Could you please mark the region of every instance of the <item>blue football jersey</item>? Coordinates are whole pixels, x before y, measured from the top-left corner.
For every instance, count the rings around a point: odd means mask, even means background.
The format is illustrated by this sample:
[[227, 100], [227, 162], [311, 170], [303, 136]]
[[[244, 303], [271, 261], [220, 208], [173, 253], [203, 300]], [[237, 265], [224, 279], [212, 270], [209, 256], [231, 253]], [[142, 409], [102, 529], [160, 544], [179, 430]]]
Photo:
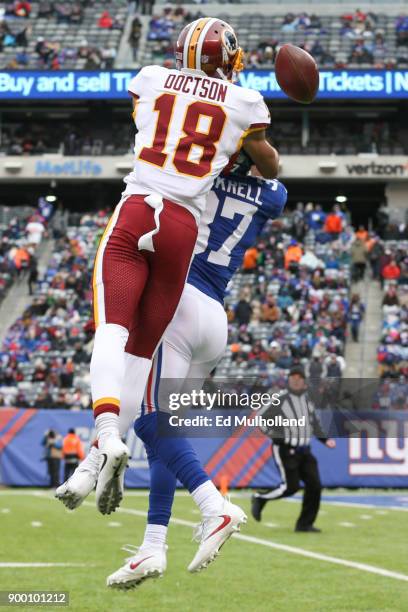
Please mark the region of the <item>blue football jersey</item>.
[[215, 181], [207, 200], [207, 205], [201, 219], [196, 247], [187, 282], [211, 297], [223, 303], [227, 286], [233, 275], [242, 263], [245, 251], [256, 243], [257, 238], [268, 219], [274, 219], [280, 216], [287, 200], [287, 190], [278, 180], [266, 180], [253, 177], [223, 177], [219, 176]]

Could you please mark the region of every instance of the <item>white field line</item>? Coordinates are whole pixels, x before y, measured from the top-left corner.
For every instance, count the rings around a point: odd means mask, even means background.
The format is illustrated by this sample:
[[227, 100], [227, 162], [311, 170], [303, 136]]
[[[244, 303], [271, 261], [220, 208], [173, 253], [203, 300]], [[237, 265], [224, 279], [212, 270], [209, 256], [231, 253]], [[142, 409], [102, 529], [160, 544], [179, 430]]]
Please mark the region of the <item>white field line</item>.
[[[339, 558], [307, 550], [302, 548], [277, 543], [264, 539], [239, 533], [232, 536], [240, 540], [282, 551], [292, 554], [347, 567], [402, 581], [408, 582], [408, 575], [403, 574], [367, 564]], [[118, 512], [142, 517], [146, 517], [147, 512], [126, 508], [118, 508]], [[195, 527], [195, 523], [182, 519], [172, 517], [171, 522], [174, 524], [189, 527]], [[94, 507], [93, 503], [84, 501], [82, 505]], [[27, 492], [28, 496], [33, 493]], [[53, 499], [49, 496], [48, 499]]]
[[22, 562], [0, 562], [0, 568], [37, 568], [62, 567], [93, 567], [93, 565], [82, 563], [60, 563]]
[[[277, 543], [264, 539], [238, 533], [232, 535], [237, 539], [259, 545], [321, 561], [323, 561], [371, 573], [394, 579], [408, 582], [408, 575], [402, 574], [378, 567], [363, 563], [351, 561], [314, 552], [301, 548]], [[129, 514], [137, 516], [146, 517], [147, 512], [126, 508], [118, 508], [118, 512]], [[189, 527], [195, 527], [195, 523], [181, 519], [175, 518], [170, 518], [173, 524]], [[83, 505], [95, 506], [90, 502], [84, 502]]]
[[[322, 504], [355, 508], [376, 509], [383, 508], [387, 510], [392, 510], [403, 511], [408, 512], [408, 507], [398, 506], [383, 506], [372, 504], [362, 503], [358, 503], [339, 501], [332, 501], [326, 498], [327, 499], [322, 499]], [[286, 498], [282, 500], [290, 503], [299, 503], [303, 500], [296, 498]]]
[[[378, 510], [382, 508], [385, 510], [394, 510], [408, 512], [408, 507], [398, 506], [382, 506], [374, 504], [363, 503], [357, 502], [358, 503], [331, 500], [326, 498], [321, 503], [336, 506], [341, 506], [353, 508], [361, 508]], [[21, 489], [16, 490], [7, 489], [3, 490], [0, 490], [0, 496], [4, 495], [19, 496], [31, 495], [33, 496], [54, 498], [53, 493], [51, 493], [47, 490], [27, 490]], [[126, 490], [126, 497], [147, 497], [150, 492], [147, 490], [135, 491], [133, 490]], [[251, 496], [245, 492], [233, 491], [231, 494], [231, 499], [246, 498]], [[299, 498], [285, 498], [281, 501], [292, 503], [299, 503], [303, 500]], [[176, 497], [189, 497], [189, 492], [177, 490], [175, 494]]]
[[235, 537], [248, 542], [265, 546], [294, 554], [347, 567], [391, 578], [402, 581], [408, 582], [408, 575], [402, 574], [367, 564], [361, 563], [317, 553], [300, 548], [276, 543], [259, 538], [242, 534], [235, 534]]

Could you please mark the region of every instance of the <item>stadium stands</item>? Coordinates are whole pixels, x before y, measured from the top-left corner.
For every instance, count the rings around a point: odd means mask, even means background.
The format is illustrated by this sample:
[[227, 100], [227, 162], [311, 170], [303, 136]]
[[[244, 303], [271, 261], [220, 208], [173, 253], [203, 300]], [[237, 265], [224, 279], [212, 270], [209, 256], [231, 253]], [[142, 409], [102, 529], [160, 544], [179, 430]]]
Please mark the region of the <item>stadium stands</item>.
[[[153, 62], [174, 66], [173, 43], [183, 24], [201, 14], [196, 5], [156, 5], [149, 27], [142, 29], [142, 20], [132, 12], [137, 4], [120, 0], [98, 3], [89, 0], [68, 3], [44, 2], [8, 3], [0, 17], [0, 67], [39, 69], [89, 69], [112, 68], [123, 33], [140, 65]], [[241, 43], [247, 51], [247, 67], [272, 69], [274, 53], [283, 42], [290, 42], [302, 45], [314, 55], [321, 67], [403, 67], [408, 65], [408, 16], [395, 14], [395, 10], [385, 13], [377, 3], [370, 3], [364, 11], [344, 9], [339, 2], [336, 12], [316, 1], [316, 12], [301, 13], [281, 3], [269, 9], [266, 5], [251, 12], [239, 3], [222, 4], [220, 16], [229, 20], [238, 30]], [[297, 116], [283, 117], [278, 113], [272, 113], [271, 137], [282, 155], [298, 155], [306, 152], [311, 155], [375, 153], [382, 155], [408, 155], [408, 143], [405, 114], [400, 112], [371, 118], [356, 114], [352, 116], [320, 115], [315, 112], [309, 115], [309, 137], [306, 141]], [[133, 135], [129, 118], [119, 114], [107, 125], [102, 126], [91, 117], [74, 115], [68, 119], [52, 121], [45, 116], [30, 115], [26, 117], [21, 112], [21, 118], [2, 121], [0, 155], [40, 155], [44, 153], [62, 153], [66, 155], [121, 155], [132, 152]], [[129, 21], [135, 21], [135, 37], [130, 35], [131, 30]], [[142, 17], [143, 25], [148, 22], [149, 17]]]
[[43, 232], [41, 227], [45, 230], [46, 219], [41, 214], [40, 210], [36, 211], [33, 209], [28, 212], [23, 208], [18, 208], [12, 211], [13, 214], [4, 214], [0, 228], [0, 303], [5, 297], [9, 289], [16, 279], [21, 279], [27, 276], [30, 265], [36, 260], [33, 258], [36, 249], [41, 240]]
[[[134, 144], [134, 127], [128, 115], [119, 116], [108, 126], [103, 126], [87, 114], [64, 121], [59, 120], [53, 121], [46, 116], [41, 118], [22, 115], [20, 119], [7, 121], [1, 131], [0, 154], [13, 155], [41, 155], [45, 153], [60, 153], [71, 156], [123, 155], [131, 152]], [[305, 147], [302, 143], [302, 133], [298, 120], [282, 118], [276, 111], [272, 115], [272, 122], [269, 133], [274, 144], [282, 155], [317, 154], [326, 155], [332, 153], [339, 155], [353, 155], [361, 153], [372, 153], [401, 155], [408, 154], [408, 131], [404, 117], [398, 113], [392, 121], [355, 118], [351, 117], [327, 120], [324, 116], [312, 116], [310, 123], [310, 138]]]
[[[120, 41], [127, 14], [127, 2], [123, 0], [97, 3], [83, 0], [72, 2], [43, 2], [8, 3], [0, 16], [0, 67], [12, 69], [99, 69], [112, 67]], [[29, 11], [19, 8], [19, 4], [28, 5]]]
[[57, 240], [51, 261], [31, 305], [9, 330], [0, 353], [0, 394], [4, 403], [22, 406], [57, 407], [89, 407], [88, 379], [90, 354], [85, 345], [93, 337], [93, 326], [90, 320], [91, 282], [92, 266], [97, 244], [107, 220], [106, 214], [102, 212], [95, 215], [83, 215], [79, 226], [68, 227], [67, 234]]
[[271, 137], [282, 155], [306, 153], [312, 155], [325, 155], [333, 153], [337, 155], [355, 155], [361, 153], [369, 153], [403, 155], [408, 153], [408, 142], [404, 125], [404, 121], [400, 122], [364, 119], [359, 117], [339, 117], [336, 121], [332, 116], [329, 120], [324, 116], [311, 116], [310, 127], [310, 138], [306, 146], [302, 146], [301, 131], [298, 124], [293, 121], [283, 120], [278, 117], [275, 120], [272, 112], [272, 122], [270, 130]]
[[19, 121], [9, 121], [6, 126], [2, 129], [1, 136], [0, 154], [13, 155], [41, 155], [45, 153], [59, 153], [70, 156], [76, 156], [121, 155], [130, 153], [134, 145], [134, 127], [128, 115], [123, 121], [115, 120], [107, 126], [103, 127], [96, 122], [89, 120], [88, 115], [81, 117], [73, 117], [72, 121], [52, 121], [47, 117], [37, 118], [22, 116]]
[[10, 250], [6, 234], [8, 229], [3, 226], [0, 230], [0, 298], [0, 302], [3, 300], [7, 292], [13, 281], [13, 276], [15, 272], [15, 266], [10, 256]]
[[[286, 7], [276, 10], [230, 13], [225, 8], [218, 16], [232, 24], [238, 31], [242, 47], [247, 51], [246, 62], [248, 68], [273, 68], [274, 52], [284, 43], [289, 42], [302, 46], [314, 56], [321, 67], [367, 67], [386, 68], [408, 66], [408, 17], [404, 15], [396, 16], [380, 12], [374, 3], [372, 10], [341, 11], [341, 4], [335, 16], [320, 10], [313, 12], [285, 12]], [[100, 69], [113, 67], [128, 13], [128, 3], [124, 0], [96, 4], [89, 0], [71, 2], [10, 2], [0, 15], [0, 67], [12, 69]], [[178, 4], [174, 6], [165, 4], [164, 8], [158, 5], [150, 21], [145, 44], [140, 42], [139, 64], [158, 63], [174, 66], [173, 43], [182, 25], [204, 13], [189, 10]], [[137, 49], [139, 45], [140, 31], [138, 30], [137, 45], [132, 38], [131, 45]]]
[[[404, 15], [396, 17], [376, 10], [365, 12], [358, 9], [341, 14], [339, 6], [339, 13], [336, 17], [320, 11], [316, 14], [304, 12], [300, 13], [292, 12], [287, 13], [275, 11], [232, 14], [225, 10], [217, 16], [227, 21], [239, 32], [240, 45], [247, 51], [246, 64], [248, 68], [273, 68], [275, 51], [284, 43], [291, 43], [303, 47], [312, 54], [322, 68], [362, 67], [391, 68], [408, 65], [408, 42], [407, 38], [408, 18]], [[161, 63], [169, 67], [174, 65], [172, 50], [174, 41], [179, 31], [180, 22], [187, 22], [203, 13], [193, 14], [179, 6], [173, 8], [166, 4], [161, 14], [155, 15], [151, 19], [145, 47], [139, 56], [139, 60], [142, 65], [150, 63]]]
[[[386, 241], [385, 246], [385, 252], [382, 258], [380, 271], [384, 286], [384, 296], [382, 305], [383, 317], [381, 343], [378, 349], [379, 374], [388, 385], [394, 386], [397, 380], [402, 384], [408, 385], [408, 242]], [[408, 395], [405, 393], [403, 405], [408, 409], [407, 399]]]
[[[345, 368], [343, 359], [350, 278], [349, 249], [352, 233], [343, 217], [344, 228], [340, 238], [333, 240], [324, 230], [325, 214], [309, 205], [306, 209], [298, 208], [291, 217], [285, 217], [281, 223], [269, 225], [256, 247], [255, 267], [243, 269], [236, 277], [227, 299], [227, 308], [230, 321], [229, 349], [216, 371], [216, 377], [233, 377], [238, 380], [245, 376], [258, 377], [264, 385], [278, 384], [293, 364], [302, 363], [313, 376], [320, 378], [334, 372], [333, 367]], [[97, 242], [107, 218], [103, 212], [95, 215], [83, 215], [78, 226], [71, 226], [66, 235], [58, 240], [49, 266], [30, 307], [8, 332], [1, 351], [0, 393], [5, 403], [25, 406], [89, 408], [90, 404], [88, 373], [93, 329], [90, 305], [91, 270]], [[248, 307], [238, 303], [242, 293]], [[331, 355], [339, 356], [333, 362]]]
[[[340, 239], [326, 242], [325, 232], [313, 224], [311, 211], [299, 209], [282, 221], [279, 231], [272, 225], [248, 258], [256, 263], [239, 272], [227, 299], [230, 327], [229, 348], [217, 371], [217, 376], [261, 376], [266, 384], [278, 384], [291, 365], [299, 362], [325, 377], [331, 364], [331, 355], [336, 355], [335, 364], [342, 370], [350, 288], [350, 244], [353, 233], [347, 226]], [[31, 307], [9, 332], [2, 349], [0, 381], [6, 399], [23, 405], [88, 407], [90, 401], [87, 377], [89, 350], [78, 347], [91, 339], [90, 304], [90, 269], [95, 247], [93, 231], [104, 226], [104, 216], [85, 216], [79, 226], [71, 226], [67, 237], [59, 238], [51, 265]], [[408, 64], [408, 17], [385, 12], [380, 3], [371, 2], [372, 10], [343, 11], [340, 1], [335, 12], [323, 10], [318, 1], [305, 13], [289, 12], [293, 3], [282, 3], [263, 13], [258, 5], [252, 11], [225, 3], [219, 16], [229, 21], [239, 32], [241, 45], [247, 50], [247, 67], [272, 69], [274, 53], [284, 41], [302, 45], [314, 55], [322, 67], [402, 67]], [[45, 2], [9, 2], [0, 18], [0, 66], [9, 68], [50, 69], [95, 69], [112, 67], [122, 36], [130, 36], [125, 22], [135, 17], [125, 0], [97, 3], [90, 0], [67, 3]], [[307, 153], [313, 155], [370, 153], [408, 155], [408, 131], [403, 107], [359, 111], [357, 106], [346, 115], [318, 102], [308, 116], [308, 142], [300, 112], [283, 115], [278, 101], [272, 114], [271, 137], [282, 155]], [[106, 108], [95, 119], [95, 106], [84, 103], [82, 111], [68, 109], [62, 120], [39, 114], [16, 114], [1, 127], [0, 155], [37, 155], [50, 152], [73, 156], [124, 155], [133, 147], [133, 126], [125, 112], [111, 113], [112, 121], [106, 121]], [[137, 61], [142, 65], [154, 62], [173, 66], [173, 42], [182, 25], [198, 16], [206, 7], [186, 5], [164, 6], [158, 3], [151, 18], [143, 17], [143, 38], [140, 23], [136, 22]], [[406, 306], [384, 305], [384, 333], [378, 356], [383, 377], [408, 375], [405, 365]], [[15, 264], [10, 256], [10, 227], [0, 230], [0, 301], [15, 276]], [[312, 261], [312, 269], [295, 263], [285, 267], [285, 253], [300, 248], [305, 261]], [[400, 279], [397, 292], [398, 300], [404, 303], [406, 287]], [[392, 291], [386, 278], [385, 291]], [[299, 222], [305, 231], [298, 235]], [[402, 263], [402, 279], [407, 267]], [[320, 261], [316, 272], [314, 258]]]
[[[346, 336], [346, 324], [349, 301], [350, 269], [349, 249], [352, 233], [345, 223], [340, 239], [332, 241], [323, 228], [325, 214], [309, 204], [306, 210], [299, 207], [292, 216], [283, 218], [283, 224], [272, 224], [258, 242], [254, 255], [255, 265], [245, 269], [245, 262], [251, 262], [250, 252], [244, 263], [244, 269], [237, 275], [227, 299], [227, 310], [230, 322], [229, 345], [225, 356], [216, 370], [216, 376], [238, 379], [245, 377], [261, 377], [264, 386], [281, 386], [289, 368], [296, 364], [302, 364], [310, 376], [319, 379], [330, 374], [330, 365], [335, 362], [340, 376], [344, 367], [343, 353]], [[312, 220], [314, 211], [319, 221]], [[299, 233], [299, 228], [303, 225], [304, 230]]]

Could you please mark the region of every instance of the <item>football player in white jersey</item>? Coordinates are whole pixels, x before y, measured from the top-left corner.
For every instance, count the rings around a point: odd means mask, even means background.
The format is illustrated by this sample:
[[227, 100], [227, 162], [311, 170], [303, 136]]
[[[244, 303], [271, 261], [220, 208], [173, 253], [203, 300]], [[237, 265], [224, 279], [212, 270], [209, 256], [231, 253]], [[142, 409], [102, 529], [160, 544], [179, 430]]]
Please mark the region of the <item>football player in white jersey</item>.
[[[135, 432], [145, 441], [151, 474], [151, 487], [148, 520], [143, 544], [122, 567], [108, 578], [108, 586], [129, 588], [138, 584], [144, 579], [162, 574], [166, 567], [166, 537], [177, 476], [173, 471], [175, 456], [168, 454], [174, 444], [179, 445], [179, 441], [160, 441], [156, 435], [158, 411], [167, 404], [170, 393], [179, 393], [185, 383], [197, 391], [224, 353], [227, 341], [227, 321], [223, 305], [226, 289], [234, 273], [241, 264], [246, 249], [253, 244], [268, 220], [279, 216], [286, 201], [286, 189], [277, 181], [263, 181], [256, 178], [231, 175], [217, 178], [208, 199], [206, 211], [201, 220], [195, 253], [177, 313], [165, 333], [162, 343], [154, 358], [143, 398], [136, 393], [141, 379], [146, 373], [140, 370], [140, 362], [135, 355], [131, 336], [126, 348], [127, 367], [121, 399], [120, 430], [124, 437], [136, 416], [143, 415], [136, 421]], [[207, 504], [199, 550], [189, 567], [189, 571], [199, 571], [215, 558], [221, 546], [238, 525], [219, 519], [235, 512], [233, 505], [227, 502], [221, 508], [221, 498], [212, 495], [212, 482], [192, 491], [193, 499], [205, 492], [210, 493], [209, 499], [202, 496], [201, 503]], [[93, 488], [98, 477], [99, 463], [98, 451], [94, 448], [72, 477], [57, 490], [57, 496], [71, 509], [78, 507]], [[172, 470], [168, 469], [159, 454], [164, 451], [172, 461]], [[184, 454], [189, 454], [188, 446], [182, 441], [180, 445]], [[247, 167], [246, 161], [239, 160], [241, 170]]]
[[[96, 255], [93, 279], [94, 316], [96, 329], [91, 365], [91, 388], [98, 444], [103, 462], [96, 489], [96, 505], [103, 514], [111, 513], [121, 502], [123, 474], [129, 455], [128, 448], [120, 439], [118, 422], [125, 369], [125, 347], [130, 334], [142, 369], [150, 370], [152, 358], [168, 325], [173, 318], [183, 290], [197, 236], [197, 224], [214, 180], [241, 147], [248, 153], [262, 175], [267, 178], [275, 177], [278, 170], [278, 153], [265, 139], [265, 129], [269, 123], [269, 113], [260, 93], [233, 85], [233, 75], [242, 68], [242, 52], [232, 27], [218, 19], [204, 18], [187, 25], [181, 32], [176, 49], [177, 70], [148, 65], [130, 82], [129, 91], [133, 98], [135, 123], [137, 128], [134, 169], [126, 178], [126, 189], [107, 226]], [[218, 491], [208, 485], [206, 494], [216, 496]], [[202, 484], [196, 479], [190, 486]]]

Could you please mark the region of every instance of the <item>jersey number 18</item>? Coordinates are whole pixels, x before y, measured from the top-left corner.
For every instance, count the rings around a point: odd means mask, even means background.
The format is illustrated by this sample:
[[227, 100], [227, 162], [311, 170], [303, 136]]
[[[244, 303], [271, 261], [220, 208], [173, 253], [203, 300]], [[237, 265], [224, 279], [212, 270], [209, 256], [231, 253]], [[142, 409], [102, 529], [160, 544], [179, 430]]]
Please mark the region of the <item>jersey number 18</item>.
[[[211, 163], [216, 153], [216, 144], [220, 139], [226, 119], [226, 115], [222, 107], [201, 101], [194, 101], [187, 107], [182, 128], [185, 135], [181, 136], [175, 148], [172, 162], [178, 172], [194, 177], [201, 178], [209, 174], [211, 170]], [[162, 168], [166, 163], [169, 155], [165, 151], [177, 95], [166, 93], [158, 97], [155, 101], [154, 110], [158, 113], [154, 139], [151, 147], [145, 147], [140, 151], [139, 159]], [[201, 147], [202, 152], [198, 161], [190, 161], [189, 156], [193, 146]], [[198, 130], [199, 121], [201, 117], [208, 117], [210, 121], [208, 131], [204, 132]]]

